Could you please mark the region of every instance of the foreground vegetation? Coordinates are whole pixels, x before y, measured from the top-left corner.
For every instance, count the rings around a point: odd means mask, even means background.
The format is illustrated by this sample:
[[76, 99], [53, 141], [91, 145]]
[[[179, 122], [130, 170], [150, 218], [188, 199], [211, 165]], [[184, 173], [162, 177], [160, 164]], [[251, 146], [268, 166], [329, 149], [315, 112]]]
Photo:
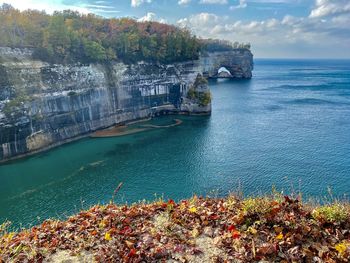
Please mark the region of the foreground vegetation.
[[34, 48], [34, 58], [43, 60], [52, 63], [73, 63], [78, 62], [85, 63], [117, 60], [129, 63], [141, 61], [169, 63], [197, 59], [201, 51], [226, 51], [235, 48], [250, 48], [250, 44], [242, 44], [216, 40], [200, 40], [185, 29], [181, 29], [175, 26], [156, 22], [140, 22], [130, 18], [114, 18], [108, 19], [92, 14], [81, 14], [75, 11], [67, 10], [50, 15], [38, 10], [27, 10], [22, 12], [7, 4], [3, 4], [0, 8], [0, 46], [15, 47], [27, 47]]
[[243, 199], [232, 196], [225, 198], [193, 198], [176, 203], [172, 200], [165, 201], [159, 200], [149, 204], [141, 203], [130, 206], [98, 205], [71, 217], [65, 221], [48, 220], [36, 227], [16, 233], [7, 232], [5, 224], [1, 229], [2, 233], [0, 239], [0, 262], [16, 261], [14, 262], [40, 262], [44, 260], [55, 262], [66, 260], [92, 262], [138, 262], [142, 260], [149, 262], [168, 260], [172, 262], [318, 262], [348, 262], [350, 258], [350, 204], [337, 202], [323, 206], [312, 207], [301, 203], [298, 199], [278, 195], [278, 196]]

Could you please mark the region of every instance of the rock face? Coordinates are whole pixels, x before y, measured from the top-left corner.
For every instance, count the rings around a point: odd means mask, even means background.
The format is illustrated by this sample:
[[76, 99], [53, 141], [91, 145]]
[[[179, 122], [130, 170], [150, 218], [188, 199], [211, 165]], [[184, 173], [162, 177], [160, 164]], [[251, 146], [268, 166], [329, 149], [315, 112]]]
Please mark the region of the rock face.
[[42, 61], [32, 60], [32, 49], [16, 49], [0, 47], [0, 162], [52, 147], [88, 134], [93, 131], [131, 120], [142, 118], [168, 111], [194, 113], [210, 113], [211, 109], [210, 99], [205, 105], [197, 100], [188, 97], [189, 90], [195, 90], [196, 94], [202, 94], [207, 95], [209, 88], [207, 84], [194, 85], [202, 73], [214, 76], [217, 65], [229, 66], [232, 75], [241, 78], [251, 78], [252, 56], [248, 55], [243, 57], [232, 51], [230, 55], [232, 63], [228, 63], [228, 54], [212, 53], [196, 61], [167, 65], [141, 63], [130, 65], [119, 63], [80, 65], [51, 65]]
[[201, 57], [200, 60], [201, 62], [203, 75], [210, 78], [219, 78], [218, 71], [221, 67], [224, 67], [230, 72], [231, 76], [225, 74], [221, 77], [242, 78], [252, 78], [253, 62], [253, 55], [249, 50], [245, 49], [236, 49], [232, 51], [218, 52], [213, 52]]

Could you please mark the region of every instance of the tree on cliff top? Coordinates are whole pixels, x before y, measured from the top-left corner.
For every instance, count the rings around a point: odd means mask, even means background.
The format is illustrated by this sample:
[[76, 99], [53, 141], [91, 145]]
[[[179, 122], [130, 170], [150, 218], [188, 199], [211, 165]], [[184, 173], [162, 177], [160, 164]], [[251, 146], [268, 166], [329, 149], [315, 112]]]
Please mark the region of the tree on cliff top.
[[50, 19], [50, 23], [48, 27], [44, 32], [43, 47], [47, 49], [49, 54], [57, 57], [62, 60], [68, 55], [68, 51], [71, 45], [71, 41], [68, 30], [65, 24], [64, 18], [61, 16], [54, 16]]
[[201, 42], [202, 50], [204, 51], [211, 52], [230, 51], [236, 49], [246, 49], [250, 50], [251, 46], [250, 43], [243, 43], [235, 42], [233, 43], [229, 41], [225, 40], [213, 39], [201, 39], [200, 42]]
[[91, 14], [84, 15], [74, 11], [67, 10], [49, 15], [44, 12], [29, 10], [21, 12], [9, 5], [5, 4], [0, 7], [0, 45], [14, 47], [30, 47], [35, 48], [34, 57], [40, 59], [56, 63], [69, 63], [80, 62], [84, 63], [104, 61], [108, 59], [118, 59], [128, 63], [133, 63], [137, 61], [142, 61], [169, 63], [188, 60], [197, 59], [201, 48], [199, 40], [188, 31], [174, 26], [155, 22], [138, 22], [131, 18], [107, 19]]

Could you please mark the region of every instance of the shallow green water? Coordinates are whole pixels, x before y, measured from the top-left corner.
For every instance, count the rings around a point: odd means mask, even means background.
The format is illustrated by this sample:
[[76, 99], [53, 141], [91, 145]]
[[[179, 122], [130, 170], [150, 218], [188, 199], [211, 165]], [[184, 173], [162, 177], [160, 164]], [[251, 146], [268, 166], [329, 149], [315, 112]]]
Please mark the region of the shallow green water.
[[[121, 182], [125, 183], [117, 196], [118, 202], [133, 202], [144, 199], [153, 200], [156, 194], [175, 199], [187, 198], [193, 194], [205, 194], [215, 191], [221, 196], [239, 187], [247, 194], [269, 192], [273, 185], [288, 192], [302, 190], [306, 195], [321, 197], [327, 193], [327, 186], [331, 187], [336, 196], [342, 196], [350, 193], [350, 65], [348, 61], [298, 61], [262, 60], [256, 62], [253, 80], [247, 81], [222, 81], [210, 83], [213, 95], [213, 112], [211, 117], [180, 117], [183, 121], [182, 125], [166, 129], [159, 129], [121, 137], [80, 140], [32, 157], [0, 166], [0, 222], [8, 218], [17, 225], [35, 223], [49, 217], [62, 217], [99, 202], [109, 202], [115, 187]], [[173, 123], [174, 115], [152, 121], [163, 125]]]

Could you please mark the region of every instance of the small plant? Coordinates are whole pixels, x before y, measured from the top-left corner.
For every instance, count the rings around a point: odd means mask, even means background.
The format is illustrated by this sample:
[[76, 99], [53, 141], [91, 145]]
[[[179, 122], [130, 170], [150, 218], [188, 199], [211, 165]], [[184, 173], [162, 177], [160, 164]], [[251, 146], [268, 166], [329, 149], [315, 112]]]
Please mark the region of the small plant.
[[189, 99], [195, 99], [197, 97], [196, 90], [195, 92], [194, 88], [190, 88], [188, 91], [187, 96]]
[[200, 105], [205, 106], [207, 106], [211, 101], [211, 94], [208, 90], [208, 92], [206, 92], [202, 94], [201, 93], [200, 100]]
[[192, 100], [197, 100], [200, 105], [203, 106], [207, 106], [211, 101], [211, 94], [209, 91], [205, 92], [199, 92], [195, 90], [195, 88], [191, 87], [193, 88], [190, 88], [187, 94], [187, 97]]
[[0, 236], [3, 235], [4, 235], [8, 232], [9, 226], [10, 228], [11, 223], [10, 221], [5, 221], [4, 223], [0, 224]]
[[349, 218], [350, 214], [349, 213], [349, 209], [344, 205], [340, 203], [335, 203], [335, 204], [323, 206], [314, 209], [312, 213], [312, 216], [317, 220], [327, 223], [341, 223], [345, 221]]
[[194, 86], [197, 87], [201, 85], [206, 85], [208, 84], [208, 80], [202, 76], [200, 75], [198, 75], [195, 81]]
[[271, 211], [271, 204], [270, 200], [266, 197], [256, 198], [252, 198], [250, 197], [243, 201], [242, 205], [242, 209], [245, 214], [249, 216], [258, 214], [259, 215], [263, 215]]

